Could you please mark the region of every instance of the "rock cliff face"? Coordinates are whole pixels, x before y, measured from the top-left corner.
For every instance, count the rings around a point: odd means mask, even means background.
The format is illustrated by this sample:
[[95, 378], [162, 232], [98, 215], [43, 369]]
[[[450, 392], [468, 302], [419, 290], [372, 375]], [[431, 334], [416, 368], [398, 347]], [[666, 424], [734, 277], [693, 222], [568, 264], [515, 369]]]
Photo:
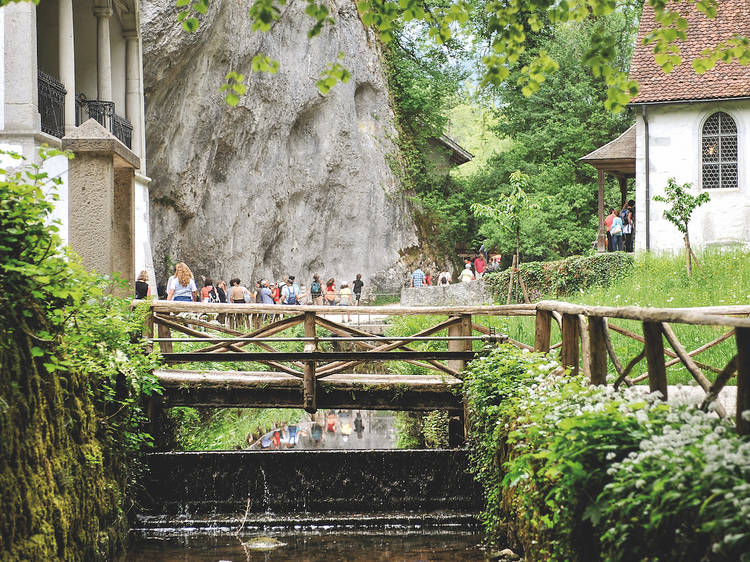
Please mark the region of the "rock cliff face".
[[[282, 8], [283, 16], [267, 34], [250, 32], [246, 3], [213, 1], [197, 33], [188, 35], [179, 28], [173, 0], [154, 0], [142, 3], [142, 14], [148, 158], [151, 178], [151, 222], [155, 264], [160, 280], [165, 279], [167, 261], [186, 261], [195, 274], [227, 279], [236, 275], [246, 282], [263, 277], [278, 279], [289, 273], [308, 286], [313, 272], [347, 281], [361, 271], [366, 279], [380, 279], [380, 286], [402, 282], [397, 264], [400, 251], [416, 244], [416, 236], [405, 199], [388, 162], [395, 156], [393, 118], [376, 41], [362, 25], [352, 0], [333, 0], [330, 5], [336, 22], [310, 41], [305, 34], [312, 21], [304, 13], [305, 2], [292, 0]], [[352, 78], [348, 83], [338, 85], [324, 97], [313, 83], [340, 52]], [[218, 89], [230, 69], [247, 75], [248, 93], [234, 109], [226, 105]], [[260, 51], [281, 63], [279, 74], [250, 73], [251, 58]]]

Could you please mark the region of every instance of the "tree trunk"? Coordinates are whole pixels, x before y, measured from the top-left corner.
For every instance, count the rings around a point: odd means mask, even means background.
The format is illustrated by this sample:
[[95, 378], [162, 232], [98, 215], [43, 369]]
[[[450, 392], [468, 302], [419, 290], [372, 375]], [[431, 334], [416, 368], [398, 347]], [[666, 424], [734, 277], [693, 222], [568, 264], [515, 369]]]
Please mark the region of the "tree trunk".
[[691, 255], [691, 251], [687, 229], [684, 236], [685, 245], [686, 249], [686, 267], [688, 276], [691, 276], [692, 270]]

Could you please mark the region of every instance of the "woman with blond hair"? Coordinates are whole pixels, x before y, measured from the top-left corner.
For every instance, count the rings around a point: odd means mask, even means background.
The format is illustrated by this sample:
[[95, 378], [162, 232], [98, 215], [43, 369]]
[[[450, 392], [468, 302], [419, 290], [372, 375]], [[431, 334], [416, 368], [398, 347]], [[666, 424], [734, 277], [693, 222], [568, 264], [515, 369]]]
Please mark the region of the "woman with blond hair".
[[182, 301], [193, 302], [196, 298], [198, 292], [192, 272], [185, 263], [181, 262], [176, 264], [175, 273], [170, 279], [167, 289], [168, 293], [167, 300]]
[[135, 299], [145, 299], [146, 297], [151, 295], [151, 290], [149, 284], [149, 278], [147, 270], [142, 270], [137, 279], [135, 283]]

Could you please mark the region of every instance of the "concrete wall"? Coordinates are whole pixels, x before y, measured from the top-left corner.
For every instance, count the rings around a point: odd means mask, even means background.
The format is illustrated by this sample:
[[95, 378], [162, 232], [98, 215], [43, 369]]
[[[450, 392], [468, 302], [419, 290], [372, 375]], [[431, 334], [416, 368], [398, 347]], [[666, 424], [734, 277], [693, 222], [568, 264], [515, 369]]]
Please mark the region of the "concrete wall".
[[[702, 187], [702, 127], [708, 117], [718, 111], [727, 112], [735, 121], [738, 133], [738, 189], [708, 189], [711, 200], [695, 211], [689, 227], [691, 244], [697, 247], [735, 243], [747, 244], [750, 234], [750, 223], [747, 219], [750, 208], [750, 169], [746, 152], [750, 146], [750, 101], [735, 101], [692, 104], [680, 104], [649, 107], [647, 113], [649, 127], [650, 197], [663, 194], [669, 178], [673, 176], [678, 183], [692, 182], [694, 195], [699, 193]], [[645, 139], [643, 121], [639, 111], [637, 119], [636, 158], [636, 250], [646, 249]], [[650, 249], [655, 250], [678, 250], [684, 247], [682, 234], [662, 216], [666, 204], [650, 201]]]
[[431, 306], [454, 305], [472, 305], [493, 304], [493, 299], [482, 278], [471, 282], [453, 284], [445, 286], [436, 286], [416, 288], [409, 287], [401, 289], [401, 306]]

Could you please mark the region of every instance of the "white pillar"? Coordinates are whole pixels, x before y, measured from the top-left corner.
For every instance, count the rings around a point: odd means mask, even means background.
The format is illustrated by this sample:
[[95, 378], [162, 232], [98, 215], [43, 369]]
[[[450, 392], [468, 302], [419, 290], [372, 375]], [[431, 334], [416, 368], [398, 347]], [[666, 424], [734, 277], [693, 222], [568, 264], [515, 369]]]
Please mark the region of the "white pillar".
[[132, 149], [139, 157], [143, 157], [141, 146], [141, 133], [142, 121], [140, 113], [141, 103], [139, 38], [136, 31], [127, 31], [122, 34], [126, 40], [126, 87], [125, 106], [126, 116], [133, 127], [132, 138]]
[[75, 126], [75, 58], [73, 12], [73, 0], [59, 0], [59, 34], [58, 38], [59, 46], [59, 65], [60, 81], [65, 85], [66, 93], [64, 109], [65, 131], [67, 135]]
[[38, 92], [36, 22], [36, 6], [31, 2], [21, 2], [4, 5], [4, 27], [2, 37], [4, 44], [4, 123], [5, 131], [39, 131], [41, 127], [41, 120], [38, 109]]
[[113, 101], [112, 90], [112, 76], [111, 53], [109, 19], [112, 15], [112, 9], [108, 7], [94, 7], [94, 13], [97, 19], [97, 99], [101, 101]]

